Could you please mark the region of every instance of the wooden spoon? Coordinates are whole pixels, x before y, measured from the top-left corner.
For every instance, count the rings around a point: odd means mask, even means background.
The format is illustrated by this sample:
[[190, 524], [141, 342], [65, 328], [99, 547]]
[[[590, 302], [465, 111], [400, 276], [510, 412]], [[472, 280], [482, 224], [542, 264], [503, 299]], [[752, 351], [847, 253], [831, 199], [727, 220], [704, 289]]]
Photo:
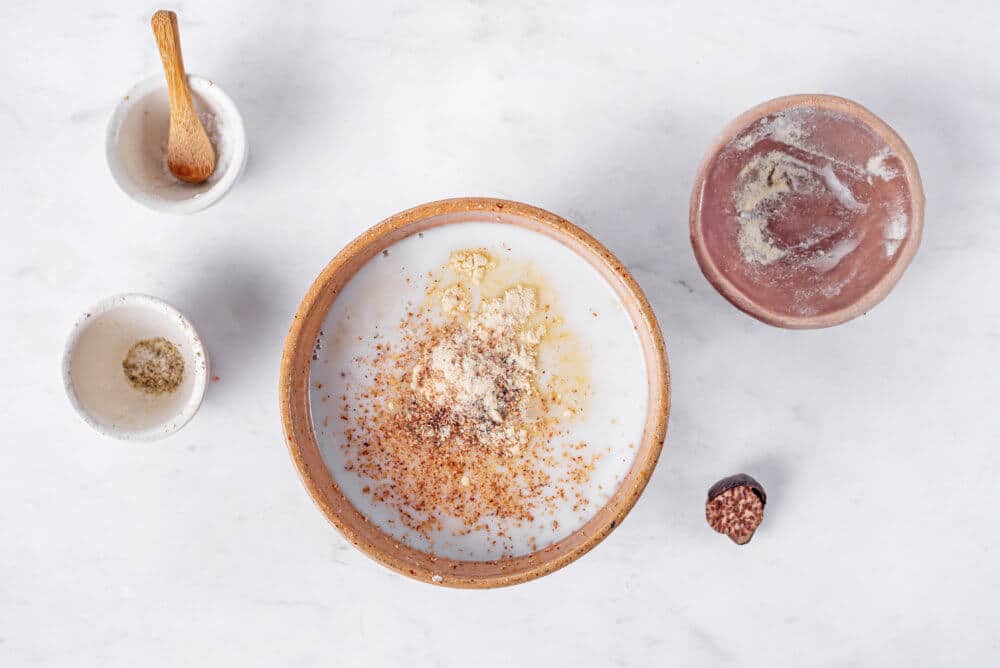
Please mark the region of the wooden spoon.
[[177, 178], [190, 183], [201, 183], [210, 177], [216, 166], [216, 156], [207, 134], [195, 110], [182, 59], [177, 18], [173, 11], [159, 10], [152, 16], [151, 23], [160, 53], [168, 85], [170, 109], [170, 120], [168, 142], [168, 167]]

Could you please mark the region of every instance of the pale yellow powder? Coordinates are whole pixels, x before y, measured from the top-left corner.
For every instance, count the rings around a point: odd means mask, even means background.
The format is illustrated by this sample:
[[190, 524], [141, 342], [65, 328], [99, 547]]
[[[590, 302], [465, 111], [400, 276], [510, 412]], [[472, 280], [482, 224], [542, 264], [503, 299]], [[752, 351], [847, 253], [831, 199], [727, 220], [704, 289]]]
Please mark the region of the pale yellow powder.
[[452, 315], [468, 312], [470, 303], [467, 291], [459, 285], [454, 285], [446, 288], [441, 297], [441, 309], [445, 314]]
[[476, 283], [480, 283], [485, 273], [496, 266], [496, 262], [485, 249], [469, 249], [457, 251], [450, 255], [449, 267], [457, 273], [469, 276]]
[[[507, 448], [509, 452], [526, 441], [527, 433], [516, 426], [524, 422], [527, 400], [532, 396], [537, 375], [537, 347], [544, 330], [529, 323], [537, 311], [537, 295], [531, 287], [514, 286], [497, 298], [483, 300], [467, 322], [447, 328], [444, 335], [414, 367], [410, 376], [410, 387], [431, 404], [446, 408], [469, 421], [481, 443]], [[446, 425], [435, 435], [441, 440], [451, 435], [451, 428]]]

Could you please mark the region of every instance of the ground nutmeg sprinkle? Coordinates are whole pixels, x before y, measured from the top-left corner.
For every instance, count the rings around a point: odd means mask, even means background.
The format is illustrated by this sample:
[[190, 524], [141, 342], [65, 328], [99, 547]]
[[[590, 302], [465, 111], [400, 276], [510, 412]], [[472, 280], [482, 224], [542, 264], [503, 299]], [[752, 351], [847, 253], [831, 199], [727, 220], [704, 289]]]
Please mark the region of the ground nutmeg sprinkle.
[[449, 268], [460, 280], [434, 292], [425, 307], [413, 309], [401, 322], [399, 344], [376, 343], [373, 357], [359, 361], [371, 369], [367, 385], [342, 398], [340, 419], [346, 421], [344, 448], [349, 469], [372, 481], [362, 491], [397, 510], [403, 523], [423, 536], [447, 528], [459, 533], [492, 528], [494, 518], [519, 526], [533, 523], [540, 510], [569, 502], [578, 512], [590, 502], [578, 488], [588, 480], [598, 455], [582, 456], [585, 445], [560, 443], [559, 417], [567, 418], [560, 394], [539, 387], [539, 347], [546, 334], [546, 322], [552, 318], [534, 286], [510, 285], [491, 298], [478, 294], [479, 282], [497, 264], [483, 249], [453, 253]]

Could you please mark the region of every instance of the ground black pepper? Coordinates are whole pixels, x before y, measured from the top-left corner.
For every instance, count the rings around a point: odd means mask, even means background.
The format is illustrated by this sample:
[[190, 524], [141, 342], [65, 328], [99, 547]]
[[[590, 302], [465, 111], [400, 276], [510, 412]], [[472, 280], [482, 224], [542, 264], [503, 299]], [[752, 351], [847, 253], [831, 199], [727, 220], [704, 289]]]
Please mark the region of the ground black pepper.
[[127, 380], [135, 388], [149, 394], [164, 394], [176, 391], [184, 380], [184, 359], [176, 345], [161, 336], [153, 339], [145, 339], [137, 342], [131, 347], [122, 363], [123, 370]]

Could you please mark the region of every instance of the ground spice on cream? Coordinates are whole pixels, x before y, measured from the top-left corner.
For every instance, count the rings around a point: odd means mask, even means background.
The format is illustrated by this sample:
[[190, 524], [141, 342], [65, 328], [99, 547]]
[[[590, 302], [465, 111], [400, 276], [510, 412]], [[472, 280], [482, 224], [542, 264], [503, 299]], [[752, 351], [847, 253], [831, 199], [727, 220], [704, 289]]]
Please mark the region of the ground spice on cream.
[[460, 280], [441, 291], [427, 308], [413, 310], [401, 323], [402, 341], [398, 346], [377, 343], [370, 384], [352, 396], [344, 395], [340, 418], [350, 424], [345, 430], [348, 466], [373, 482], [362, 491], [395, 508], [406, 525], [425, 535], [442, 528], [445, 515], [458, 519], [463, 532], [486, 528], [488, 517], [531, 523], [540, 509], [574, 497], [587, 504], [576, 488], [588, 480], [597, 457], [582, 457], [583, 443], [555, 446], [561, 433], [558, 421], [569, 413], [560, 405], [562, 397], [539, 388], [539, 347], [546, 333], [547, 305], [540, 305], [536, 288], [512, 284], [494, 297], [473, 299], [466, 278], [478, 292], [479, 281], [497, 264], [484, 249], [454, 252], [448, 267]]

